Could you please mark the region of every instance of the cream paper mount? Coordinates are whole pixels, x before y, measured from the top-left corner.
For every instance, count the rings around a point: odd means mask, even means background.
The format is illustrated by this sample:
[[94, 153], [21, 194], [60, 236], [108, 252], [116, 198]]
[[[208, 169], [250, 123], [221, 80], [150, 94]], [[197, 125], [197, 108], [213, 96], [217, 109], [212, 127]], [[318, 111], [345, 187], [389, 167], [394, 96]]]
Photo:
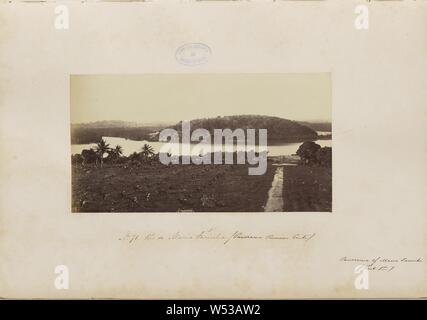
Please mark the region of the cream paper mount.
[[[427, 155], [426, 151], [427, 9], [426, 1], [315, 1], [158, 3], [154, 2], [56, 2], [28, 3], [3, 1], [0, 5], [0, 180], [0, 297], [5, 298], [137, 298], [141, 299], [164, 298], [417, 298], [426, 296]], [[147, 166], [143, 155], [127, 168], [127, 144], [118, 162], [91, 163], [86, 156], [84, 163], [72, 164], [72, 156], [92, 147], [91, 137], [77, 144], [73, 125], [104, 120], [144, 122], [152, 128], [175, 125], [177, 121], [251, 114], [297, 121], [299, 130], [307, 127], [299, 122], [330, 121], [332, 140], [319, 140], [320, 148], [332, 148], [332, 166], [329, 171], [320, 165], [273, 166], [283, 162], [284, 143], [274, 146], [279, 158], [269, 161], [266, 175], [250, 176], [238, 166], [222, 166], [215, 181], [207, 166], [194, 166], [194, 178], [188, 178], [180, 165], [165, 170], [157, 163]], [[143, 136], [127, 140], [156, 145], [145, 136], [156, 131], [144, 132]], [[128, 185], [131, 178], [149, 181]], [[162, 182], [176, 180], [166, 191]], [[298, 172], [311, 169], [302, 181]], [[207, 176], [204, 180], [197, 174], [206, 168]], [[269, 197], [276, 199], [264, 210]], [[317, 172], [324, 180], [312, 180]], [[106, 141], [114, 148], [117, 140]], [[230, 182], [222, 189], [221, 181]]]

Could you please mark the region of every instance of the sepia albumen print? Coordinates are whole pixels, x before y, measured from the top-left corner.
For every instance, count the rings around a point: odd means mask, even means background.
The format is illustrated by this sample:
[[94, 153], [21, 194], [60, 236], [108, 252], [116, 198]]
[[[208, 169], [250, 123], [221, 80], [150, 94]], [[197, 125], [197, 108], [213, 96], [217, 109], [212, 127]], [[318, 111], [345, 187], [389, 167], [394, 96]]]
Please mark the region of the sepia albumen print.
[[70, 80], [71, 120], [72, 212], [328, 212], [332, 212], [332, 150], [331, 79], [329, 73], [301, 74], [159, 74], [137, 75], [71, 75]]

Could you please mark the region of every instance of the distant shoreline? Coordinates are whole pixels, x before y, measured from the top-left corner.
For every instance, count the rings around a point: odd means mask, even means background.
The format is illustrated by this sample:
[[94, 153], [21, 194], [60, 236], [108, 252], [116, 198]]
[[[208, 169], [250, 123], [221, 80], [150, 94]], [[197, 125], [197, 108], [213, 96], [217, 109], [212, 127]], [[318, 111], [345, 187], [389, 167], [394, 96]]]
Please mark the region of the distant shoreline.
[[[317, 139], [313, 140], [308, 139], [308, 140], [303, 139], [301, 140], [274, 140], [268, 141], [268, 145], [269, 145], [273, 146], [278, 145], [293, 143], [302, 143], [306, 141], [315, 141], [313, 142], [320, 140], [332, 140], [332, 136], [320, 135], [319, 135]], [[133, 139], [124, 137], [114, 136], [104, 136], [101, 138], [118, 138], [131, 141], [140, 142], [148, 142], [148, 143], [152, 142], [167, 143], [167, 141], [163, 141], [144, 139]], [[71, 143], [71, 145], [80, 145], [95, 144], [99, 141], [92, 141], [94, 142], [76, 143]], [[194, 141], [190, 141], [190, 144], [197, 144], [200, 142]], [[235, 140], [232, 144], [236, 144]], [[214, 145], [213, 141], [210, 145]], [[321, 138], [324, 137], [326, 138]], [[178, 142], [181, 143], [183, 142]]]

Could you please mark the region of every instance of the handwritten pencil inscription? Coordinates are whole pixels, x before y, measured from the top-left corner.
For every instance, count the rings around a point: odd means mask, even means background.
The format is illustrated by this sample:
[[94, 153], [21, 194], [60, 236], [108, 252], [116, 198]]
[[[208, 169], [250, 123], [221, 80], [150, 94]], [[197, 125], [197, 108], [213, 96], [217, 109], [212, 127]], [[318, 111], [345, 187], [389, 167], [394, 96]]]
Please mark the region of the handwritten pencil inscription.
[[169, 241], [190, 240], [195, 241], [206, 240], [219, 241], [223, 244], [226, 245], [238, 240], [255, 241], [296, 241], [307, 242], [313, 240], [317, 233], [302, 233], [280, 234], [269, 233], [265, 234], [256, 234], [237, 230], [227, 233], [218, 231], [213, 228], [209, 229], [193, 233], [186, 233], [181, 231], [177, 231], [166, 234], [151, 232], [146, 233], [128, 232], [124, 235], [118, 238], [118, 240], [130, 244], [143, 241]]
[[410, 258], [406, 257], [383, 257], [379, 256], [372, 258], [360, 258], [344, 256], [344, 257], [340, 258], [340, 262], [351, 263], [362, 265], [365, 265], [369, 271], [378, 271], [389, 272], [395, 270], [399, 266], [411, 264], [415, 264], [424, 262], [421, 257]]

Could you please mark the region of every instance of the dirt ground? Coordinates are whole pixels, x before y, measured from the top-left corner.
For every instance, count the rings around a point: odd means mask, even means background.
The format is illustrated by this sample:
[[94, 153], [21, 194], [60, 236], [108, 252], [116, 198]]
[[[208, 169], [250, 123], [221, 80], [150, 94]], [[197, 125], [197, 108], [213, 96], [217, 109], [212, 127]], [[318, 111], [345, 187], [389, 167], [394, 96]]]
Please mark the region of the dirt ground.
[[262, 211], [267, 199], [268, 191], [271, 185], [275, 169], [269, 163], [266, 175], [254, 176], [248, 176], [248, 165], [173, 165], [165, 166], [161, 164], [148, 165], [106, 164], [102, 169], [93, 165], [72, 165], [72, 212], [173, 212], [191, 210], [198, 212], [251, 212]]
[[284, 184], [283, 189], [284, 211], [289, 212], [332, 212], [332, 175], [331, 168], [321, 167], [315, 167], [299, 165], [300, 166], [287, 166], [284, 170]]

